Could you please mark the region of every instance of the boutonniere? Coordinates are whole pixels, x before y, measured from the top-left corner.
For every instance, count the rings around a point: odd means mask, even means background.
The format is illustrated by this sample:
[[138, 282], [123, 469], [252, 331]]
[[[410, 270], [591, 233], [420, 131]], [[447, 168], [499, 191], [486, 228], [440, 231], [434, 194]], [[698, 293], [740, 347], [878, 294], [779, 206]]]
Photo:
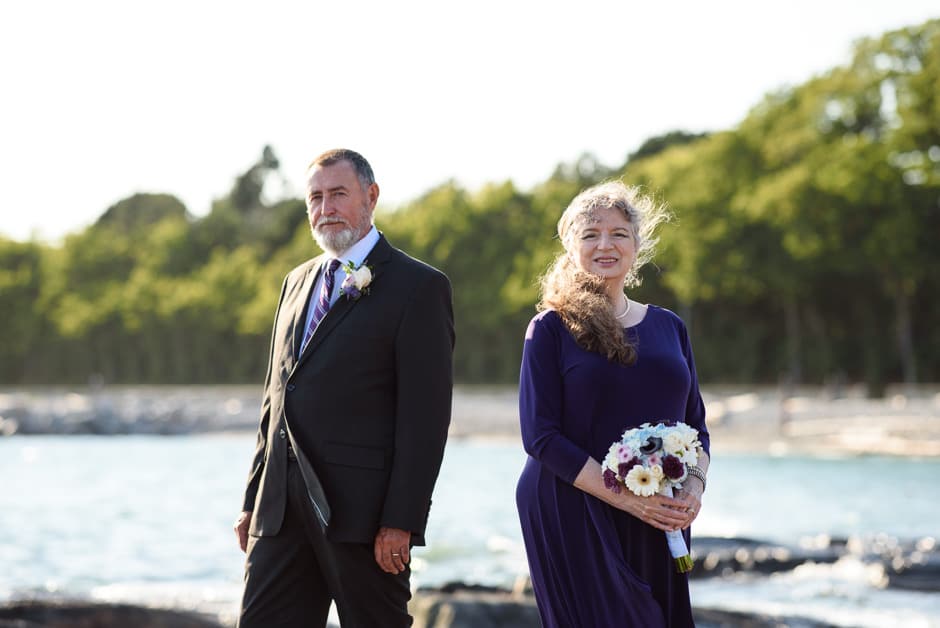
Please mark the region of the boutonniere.
[[341, 287], [341, 292], [350, 300], [357, 300], [364, 294], [368, 294], [373, 277], [371, 269], [366, 263], [362, 263], [358, 267], [354, 267], [352, 262], [349, 261], [341, 266], [346, 275]]

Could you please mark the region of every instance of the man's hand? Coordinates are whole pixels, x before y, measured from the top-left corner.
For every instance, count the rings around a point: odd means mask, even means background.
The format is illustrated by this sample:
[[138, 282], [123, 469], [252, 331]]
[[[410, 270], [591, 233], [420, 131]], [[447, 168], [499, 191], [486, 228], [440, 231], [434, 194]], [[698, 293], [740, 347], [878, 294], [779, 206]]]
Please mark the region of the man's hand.
[[410, 546], [411, 532], [404, 530], [385, 527], [381, 527], [375, 538], [374, 551], [376, 562], [384, 572], [398, 574], [404, 571], [406, 566], [410, 561]]
[[249, 529], [252, 511], [242, 511], [238, 517], [233, 527], [240, 547], [243, 552], [246, 551], [248, 539], [248, 529]]

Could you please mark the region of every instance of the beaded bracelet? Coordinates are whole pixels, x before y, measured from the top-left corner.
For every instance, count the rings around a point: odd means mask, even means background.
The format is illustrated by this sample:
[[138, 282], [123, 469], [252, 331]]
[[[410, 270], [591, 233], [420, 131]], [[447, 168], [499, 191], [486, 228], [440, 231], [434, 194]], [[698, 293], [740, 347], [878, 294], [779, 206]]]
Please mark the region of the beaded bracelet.
[[706, 485], [706, 479], [704, 471], [696, 465], [692, 465], [687, 468], [689, 476], [698, 478], [702, 483], [704, 492]]

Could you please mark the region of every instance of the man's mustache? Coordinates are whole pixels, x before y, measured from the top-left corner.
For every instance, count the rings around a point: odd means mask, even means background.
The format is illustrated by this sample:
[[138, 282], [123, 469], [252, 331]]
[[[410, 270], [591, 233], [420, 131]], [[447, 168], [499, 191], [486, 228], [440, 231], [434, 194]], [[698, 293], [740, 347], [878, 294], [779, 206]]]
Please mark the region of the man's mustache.
[[345, 220], [341, 218], [326, 217], [322, 217], [315, 223], [315, 229], [325, 225], [336, 224], [341, 224], [350, 227], [349, 223]]

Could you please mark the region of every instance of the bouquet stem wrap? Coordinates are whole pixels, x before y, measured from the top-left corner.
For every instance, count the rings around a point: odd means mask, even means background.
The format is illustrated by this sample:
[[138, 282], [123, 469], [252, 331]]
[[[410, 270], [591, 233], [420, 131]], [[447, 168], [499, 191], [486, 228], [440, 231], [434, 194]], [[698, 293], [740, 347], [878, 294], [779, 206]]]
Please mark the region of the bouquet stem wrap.
[[[687, 547], [681, 530], [666, 531], [667, 543], [672, 557], [674, 558], [675, 566], [678, 573], [687, 573], [692, 570], [694, 563]], [[673, 497], [673, 491], [671, 485], [665, 485], [660, 493], [668, 497]]]

